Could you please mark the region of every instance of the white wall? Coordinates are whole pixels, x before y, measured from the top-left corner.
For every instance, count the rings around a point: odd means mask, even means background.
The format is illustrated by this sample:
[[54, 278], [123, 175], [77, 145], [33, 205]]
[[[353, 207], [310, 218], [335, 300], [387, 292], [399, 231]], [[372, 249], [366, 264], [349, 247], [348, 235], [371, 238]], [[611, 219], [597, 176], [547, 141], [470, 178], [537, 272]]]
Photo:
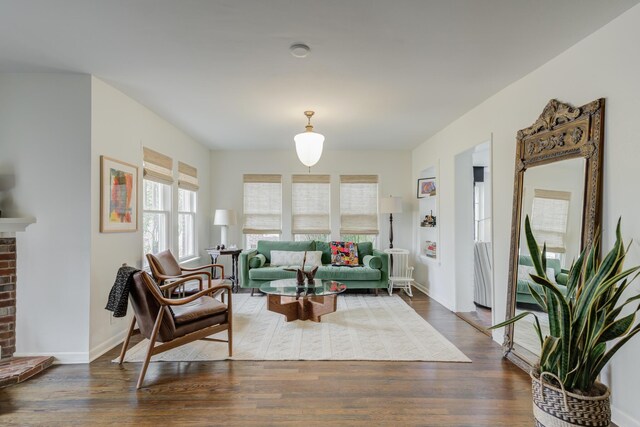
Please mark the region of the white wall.
[[[412, 243], [411, 226], [413, 218], [411, 211], [412, 201], [415, 197], [415, 186], [410, 186], [411, 172], [410, 152], [406, 150], [372, 151], [337, 151], [325, 150], [319, 163], [310, 169], [312, 174], [331, 174], [331, 219], [333, 238], [339, 239], [339, 174], [379, 174], [380, 196], [402, 196], [404, 213], [394, 215], [394, 247], [410, 249]], [[291, 150], [283, 151], [211, 151], [212, 210], [226, 208], [235, 209], [238, 214], [238, 225], [229, 228], [229, 243], [243, 247], [242, 223], [243, 195], [243, 173], [275, 173], [283, 175], [283, 231], [282, 240], [291, 240], [291, 174], [308, 174], [308, 169], [298, 161], [292, 140]], [[388, 214], [380, 214], [379, 223], [381, 233], [377, 245], [382, 248], [388, 247], [389, 218]], [[220, 241], [220, 227], [213, 227], [212, 244]]]
[[[123, 262], [141, 268], [143, 254], [140, 209], [138, 231], [134, 233], [99, 233], [100, 190], [100, 156], [104, 155], [139, 166], [139, 194], [142, 195], [142, 146], [147, 147], [174, 158], [174, 176], [177, 176], [177, 162], [181, 161], [197, 168], [200, 185], [198, 194], [197, 235], [199, 253], [206, 256], [203, 249], [209, 246], [210, 224], [210, 205], [209, 150], [153, 112], [94, 76], [91, 80], [91, 224], [91, 305], [90, 332], [90, 359], [95, 358], [118, 343], [122, 338], [131, 315], [131, 309], [126, 318], [113, 318], [104, 308], [117, 270]], [[172, 236], [177, 236], [177, 199], [173, 196]], [[170, 243], [173, 253], [178, 254], [177, 238]], [[177, 180], [173, 186], [173, 194], [177, 195]]]
[[0, 74], [0, 173], [15, 176], [15, 187], [2, 193], [2, 208], [4, 216], [28, 215], [37, 217], [37, 223], [29, 226], [26, 232], [17, 234], [17, 282], [16, 355], [48, 354], [67, 361], [86, 360], [89, 337], [89, 296], [91, 239], [89, 234], [91, 189], [90, 184], [90, 101], [91, 81], [89, 76], [74, 74]]
[[[640, 202], [633, 189], [640, 176], [637, 160], [640, 156], [640, 129], [637, 125], [637, 117], [640, 113], [640, 60], [636, 41], [640, 40], [640, 6], [636, 6], [540, 68], [496, 94], [452, 123], [413, 151], [413, 174], [416, 179], [420, 170], [439, 159], [440, 169], [440, 200], [439, 223], [441, 227], [442, 253], [441, 265], [432, 267], [439, 270], [440, 282], [431, 284], [430, 294], [450, 308], [455, 277], [453, 217], [456, 208], [454, 200], [454, 155], [488, 139], [493, 132], [493, 197], [495, 277], [495, 321], [503, 320], [506, 303], [516, 132], [534, 122], [550, 98], [556, 98], [579, 106], [600, 97], [606, 97], [604, 172], [604, 189], [603, 238], [605, 248], [609, 248], [614, 240], [614, 226], [619, 215], [623, 217], [623, 233], [627, 241], [632, 238], [635, 242], [629, 253], [627, 266], [640, 264], [640, 222], [636, 220], [640, 211]], [[640, 338], [635, 337], [612, 361], [610, 373], [604, 377], [613, 388], [614, 420], [621, 426], [640, 426], [640, 407], [636, 404], [640, 398], [640, 370], [636, 367], [640, 352]], [[493, 337], [501, 343], [502, 337], [498, 331]], [[423, 270], [418, 272], [419, 278], [427, 273]]]

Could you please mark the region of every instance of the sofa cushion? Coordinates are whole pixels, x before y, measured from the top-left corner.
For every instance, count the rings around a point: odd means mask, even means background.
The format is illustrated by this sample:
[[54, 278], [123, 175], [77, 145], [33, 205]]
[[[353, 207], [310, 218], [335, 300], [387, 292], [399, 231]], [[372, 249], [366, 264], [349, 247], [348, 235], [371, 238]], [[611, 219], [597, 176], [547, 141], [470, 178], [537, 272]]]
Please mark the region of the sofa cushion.
[[336, 266], [327, 265], [319, 268], [314, 278], [326, 280], [334, 280], [339, 281], [343, 280], [348, 281], [373, 281], [380, 280], [381, 276], [381, 271], [378, 269], [373, 269], [365, 267], [358, 267]]
[[249, 260], [249, 268], [259, 268], [265, 265], [266, 261], [266, 257], [262, 254], [258, 254], [254, 256]]
[[[252, 280], [262, 280], [266, 281], [271, 280], [275, 280], [291, 278], [297, 277], [295, 271], [285, 271], [285, 269], [289, 267], [282, 267], [278, 266], [276, 267], [266, 266], [261, 268], [249, 270], [249, 278]], [[296, 269], [296, 266], [291, 266], [292, 269]]]
[[271, 262], [271, 250], [292, 251], [315, 251], [315, 241], [302, 241], [298, 242], [290, 241], [271, 241], [259, 240], [257, 246], [257, 252], [264, 255], [266, 258], [267, 264]]
[[381, 258], [376, 256], [370, 255], [365, 255], [363, 259], [363, 265], [366, 267], [374, 269], [378, 269], [382, 268], [382, 262]]
[[[371, 281], [380, 280], [381, 276], [381, 271], [377, 269], [373, 269], [365, 267], [353, 267], [333, 266], [327, 265], [319, 268], [315, 277], [317, 279], [342, 281], [340, 280], [351, 281]], [[295, 271], [285, 271], [286, 268], [296, 269], [296, 266], [284, 267], [275, 267], [267, 266], [257, 269], [253, 269], [249, 270], [249, 278], [252, 280], [265, 280], [263, 281], [295, 278]]]
[[357, 248], [359, 260], [363, 260], [365, 256], [369, 255], [373, 255], [373, 243], [371, 242], [359, 242], [361, 243], [357, 243]]
[[331, 264], [331, 249], [330, 244], [329, 242], [319, 241], [315, 241], [316, 250], [321, 251], [322, 251], [322, 264]]
[[312, 267], [322, 265], [321, 260], [322, 251], [287, 251], [271, 250], [271, 266], [295, 266], [300, 267], [303, 265]]

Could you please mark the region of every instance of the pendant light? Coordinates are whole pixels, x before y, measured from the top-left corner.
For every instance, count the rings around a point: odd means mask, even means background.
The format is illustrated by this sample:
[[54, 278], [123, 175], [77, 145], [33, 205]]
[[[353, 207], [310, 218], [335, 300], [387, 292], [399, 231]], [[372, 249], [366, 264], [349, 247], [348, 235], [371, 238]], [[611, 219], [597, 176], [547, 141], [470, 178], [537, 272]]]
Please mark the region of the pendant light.
[[313, 132], [313, 127], [310, 122], [311, 118], [315, 113], [312, 111], [305, 111], [304, 114], [308, 119], [308, 123], [305, 128], [307, 131], [297, 134], [294, 138], [298, 158], [305, 166], [310, 167], [316, 164], [319, 160], [322, 154], [323, 144], [325, 137], [321, 134]]

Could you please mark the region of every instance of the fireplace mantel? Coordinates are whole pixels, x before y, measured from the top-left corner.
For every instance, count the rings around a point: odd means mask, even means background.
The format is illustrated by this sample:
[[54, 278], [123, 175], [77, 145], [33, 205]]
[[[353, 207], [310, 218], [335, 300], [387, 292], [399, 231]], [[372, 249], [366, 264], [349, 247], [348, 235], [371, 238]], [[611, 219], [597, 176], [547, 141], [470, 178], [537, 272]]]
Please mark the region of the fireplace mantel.
[[19, 218], [0, 218], [0, 238], [2, 235], [2, 233], [11, 233], [20, 232], [24, 232], [27, 226], [36, 222], [36, 219], [32, 217], [23, 217]]

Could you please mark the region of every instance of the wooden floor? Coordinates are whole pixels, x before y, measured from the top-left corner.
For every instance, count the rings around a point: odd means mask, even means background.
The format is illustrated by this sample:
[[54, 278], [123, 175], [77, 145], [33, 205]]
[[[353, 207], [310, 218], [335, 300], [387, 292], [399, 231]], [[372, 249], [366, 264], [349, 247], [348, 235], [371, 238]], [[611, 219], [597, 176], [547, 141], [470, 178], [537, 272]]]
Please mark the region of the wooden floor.
[[491, 336], [491, 332], [487, 329], [492, 326], [492, 314], [491, 309], [484, 307], [480, 306], [476, 306], [476, 310], [469, 312], [457, 312], [456, 315], [482, 332], [486, 335]]
[[135, 385], [140, 363], [129, 363], [119, 366], [109, 361], [117, 355], [119, 346], [88, 365], [57, 365], [24, 383], [0, 390], [0, 425], [92, 426], [101, 425], [280, 425], [429, 426], [532, 426], [530, 383], [527, 375], [502, 358], [500, 347], [479, 331], [418, 291], [412, 301], [402, 295], [423, 317], [472, 359], [473, 363], [313, 361], [288, 362], [282, 361], [157, 362], [150, 365], [144, 389], [136, 392]]

